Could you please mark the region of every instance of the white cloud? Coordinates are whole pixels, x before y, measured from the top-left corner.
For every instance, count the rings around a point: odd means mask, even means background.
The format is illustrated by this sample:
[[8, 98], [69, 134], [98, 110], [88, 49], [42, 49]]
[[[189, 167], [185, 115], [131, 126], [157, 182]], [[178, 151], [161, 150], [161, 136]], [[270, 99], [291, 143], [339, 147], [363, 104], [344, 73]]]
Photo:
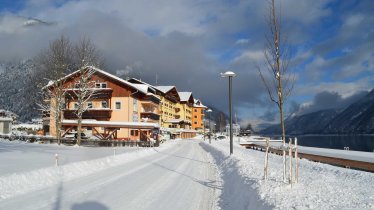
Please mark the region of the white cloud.
[[351, 96], [358, 92], [363, 91], [367, 91], [372, 89], [374, 80], [373, 78], [365, 78], [351, 82], [324, 82], [305, 84], [302, 86], [298, 86], [294, 91], [294, 95], [314, 95], [321, 92], [327, 91], [331, 92], [335, 92], [341, 95], [343, 98]]
[[358, 25], [363, 21], [365, 17], [361, 14], [355, 14], [350, 16], [345, 20], [344, 25], [344, 27], [354, 27]]
[[251, 51], [252, 50], [247, 50], [243, 52], [238, 56], [239, 57], [234, 58], [233, 62], [249, 61], [256, 62], [260, 62], [264, 61], [264, 56], [263, 51], [259, 50]]
[[235, 43], [235, 44], [240, 45], [248, 44], [249, 43], [249, 39], [238, 39]]

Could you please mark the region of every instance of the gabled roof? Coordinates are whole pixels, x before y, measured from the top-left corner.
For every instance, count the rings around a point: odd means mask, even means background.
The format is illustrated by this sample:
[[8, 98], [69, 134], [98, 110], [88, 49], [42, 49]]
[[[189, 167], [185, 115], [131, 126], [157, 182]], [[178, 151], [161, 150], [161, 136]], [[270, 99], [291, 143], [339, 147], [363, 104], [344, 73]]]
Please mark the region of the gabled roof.
[[155, 93], [155, 90], [147, 85], [143, 84], [132, 84], [139, 90], [141, 90], [141, 92], [146, 93]]
[[204, 105], [203, 105], [199, 99], [194, 99], [194, 107], [199, 108], [208, 108]]
[[[92, 66], [88, 66], [85, 68], [90, 68], [96, 71], [94, 72], [97, 73], [104, 75], [125, 85], [131, 87], [136, 90], [143, 93], [143, 94], [147, 94], [148, 90], [146, 90], [146, 88], [142, 86], [138, 86], [116, 76], [105, 71]], [[58, 81], [65, 80], [76, 75], [80, 73], [80, 70], [76, 70], [76, 71], [58, 80]], [[49, 82], [43, 89], [50, 87], [54, 84], [53, 82]]]
[[149, 84], [145, 82], [135, 78], [130, 78], [132, 79], [128, 79], [127, 81], [133, 84], [147, 85], [150, 89], [156, 92], [157, 91], [158, 91], [162, 92], [154, 86]]
[[158, 89], [165, 94], [174, 88], [177, 88], [174, 86], [156, 86], [157, 90]]
[[178, 92], [178, 93], [180, 97], [180, 101], [183, 102], [187, 102], [189, 101], [193, 103], [194, 102], [193, 99], [192, 92]]
[[135, 85], [139, 85], [139, 84], [143, 85], [147, 85], [147, 86], [155, 91], [154, 93], [160, 95], [167, 95], [169, 94], [175, 97], [175, 99], [170, 99], [169, 97], [169, 100], [174, 100], [179, 101], [180, 99], [178, 92], [175, 86], [154, 86], [149, 84], [145, 82], [135, 78], [132, 78], [127, 81], [130, 82]]

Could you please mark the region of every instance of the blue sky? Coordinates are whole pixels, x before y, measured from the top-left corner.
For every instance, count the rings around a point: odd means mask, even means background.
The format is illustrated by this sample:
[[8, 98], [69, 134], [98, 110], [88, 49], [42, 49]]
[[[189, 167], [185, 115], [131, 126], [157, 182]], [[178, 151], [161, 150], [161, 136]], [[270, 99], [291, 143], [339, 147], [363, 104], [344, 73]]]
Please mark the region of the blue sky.
[[[219, 73], [227, 69], [235, 71], [238, 75], [234, 80], [234, 109], [239, 117], [254, 124], [277, 122], [277, 111], [275, 105], [270, 102], [255, 67], [264, 65], [263, 51], [265, 42], [264, 35], [268, 30], [265, 17], [268, 11], [267, 1], [245, 0], [228, 1], [222, 0], [164, 0], [160, 1], [136, 0], [116, 0], [66, 1], [36, 0], [22, 1], [0, 0], [0, 41], [3, 46], [0, 52], [0, 63], [19, 59], [32, 58], [52, 40], [63, 34], [75, 41], [85, 36], [89, 36], [102, 52], [106, 59], [108, 71], [124, 77], [131, 76], [140, 78], [153, 84], [157, 73], [159, 85], [176, 85], [180, 91], [193, 91], [195, 97], [224, 111], [227, 111], [227, 82], [219, 77]], [[323, 0], [309, 1], [288, 0], [276, 1], [281, 7], [284, 31], [292, 48], [292, 57], [290, 70], [297, 78], [292, 95], [286, 103], [287, 114], [296, 113], [300, 114], [327, 108], [337, 108], [347, 104], [373, 87], [374, 43], [374, 12], [374, 2], [370, 0], [354, 1]], [[28, 17], [56, 24], [50, 25], [37, 24], [28, 28], [23, 24]]]

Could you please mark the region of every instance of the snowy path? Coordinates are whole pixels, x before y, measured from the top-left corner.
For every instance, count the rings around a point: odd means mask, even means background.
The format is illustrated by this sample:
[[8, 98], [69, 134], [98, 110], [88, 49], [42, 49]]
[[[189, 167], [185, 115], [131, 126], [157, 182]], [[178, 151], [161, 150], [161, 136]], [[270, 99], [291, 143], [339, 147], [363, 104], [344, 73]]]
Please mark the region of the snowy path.
[[215, 178], [215, 171], [213, 166], [210, 162], [209, 154], [199, 145], [199, 141], [191, 140], [182, 140], [165, 150], [157, 149], [158, 151], [153, 154], [137, 158], [124, 164], [106, 169], [93, 174], [68, 181], [64, 181], [64, 175], [62, 172], [60, 182], [50, 187], [34, 191], [30, 193], [16, 196], [8, 199], [0, 200], [0, 209], [98, 209], [102, 210], [107, 209], [215, 209], [215, 192], [218, 187]]

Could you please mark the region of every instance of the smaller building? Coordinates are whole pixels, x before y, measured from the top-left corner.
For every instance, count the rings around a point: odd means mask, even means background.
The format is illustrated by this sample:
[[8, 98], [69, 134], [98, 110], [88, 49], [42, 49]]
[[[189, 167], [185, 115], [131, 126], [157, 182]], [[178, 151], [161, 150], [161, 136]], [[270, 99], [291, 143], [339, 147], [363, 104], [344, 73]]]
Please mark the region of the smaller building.
[[12, 128], [12, 124], [13, 120], [12, 118], [4, 117], [0, 117], [0, 134], [9, 134], [11, 132]]
[[[232, 125], [233, 135], [239, 135], [240, 133], [240, 125], [238, 124], [234, 124]], [[226, 125], [226, 134], [229, 135], [230, 135], [230, 125], [228, 125], [230, 124]]]
[[17, 115], [12, 112], [6, 110], [0, 109], [0, 134], [7, 134], [11, 133], [12, 129], [12, 126], [14, 122], [16, 122]]
[[192, 116], [193, 114], [192, 121], [192, 129], [194, 130], [203, 131], [204, 125], [205, 110], [208, 108], [202, 104], [200, 100], [196, 99], [194, 99], [193, 111]]

